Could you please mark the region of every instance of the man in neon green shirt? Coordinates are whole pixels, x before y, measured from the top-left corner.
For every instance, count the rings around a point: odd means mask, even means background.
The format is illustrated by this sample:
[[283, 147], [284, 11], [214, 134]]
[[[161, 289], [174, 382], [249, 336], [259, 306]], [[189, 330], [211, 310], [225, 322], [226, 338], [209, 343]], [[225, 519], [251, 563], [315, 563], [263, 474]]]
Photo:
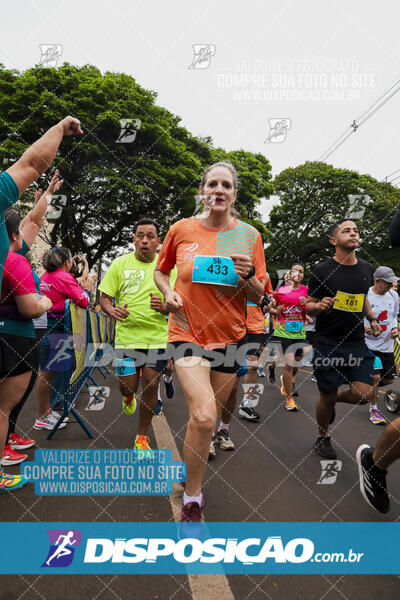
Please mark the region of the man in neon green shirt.
[[101, 292], [100, 303], [102, 310], [117, 320], [115, 342], [117, 361], [116, 373], [119, 379], [120, 390], [124, 397], [122, 404], [125, 414], [132, 415], [136, 407], [135, 394], [142, 376], [142, 398], [140, 409], [138, 433], [135, 442], [135, 448], [149, 450], [149, 439], [146, 434], [156, 408], [158, 387], [161, 373], [167, 365], [167, 349], [168, 328], [165, 307], [159, 295], [159, 291], [154, 282], [154, 271], [156, 264], [156, 249], [160, 243], [158, 223], [145, 217], [136, 223], [133, 240], [135, 251], [117, 258], [112, 263], [98, 288]]

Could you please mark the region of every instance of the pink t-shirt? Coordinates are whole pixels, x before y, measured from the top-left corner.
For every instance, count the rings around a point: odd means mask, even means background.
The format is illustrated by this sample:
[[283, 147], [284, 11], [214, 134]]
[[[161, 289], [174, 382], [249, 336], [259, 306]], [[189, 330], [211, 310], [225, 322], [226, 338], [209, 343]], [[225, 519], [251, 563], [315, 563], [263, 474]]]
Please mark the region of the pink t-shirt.
[[36, 294], [36, 288], [32, 272], [32, 268], [30, 263], [25, 257], [14, 252], [9, 252], [4, 266], [3, 279], [1, 289], [1, 295], [0, 316], [9, 319], [22, 319], [18, 311], [14, 298], [20, 296], [30, 294]]
[[274, 336], [290, 338], [305, 338], [305, 331], [306, 309], [305, 303], [302, 303], [302, 299], [307, 297], [307, 286], [301, 284], [298, 289], [294, 289], [289, 285], [278, 288], [273, 295], [277, 306], [284, 305], [284, 310], [275, 319]]
[[59, 269], [53, 272], [46, 272], [41, 276], [40, 291], [48, 297], [49, 297], [53, 304], [51, 311], [48, 312], [48, 316], [58, 318], [63, 317], [65, 301], [68, 299], [80, 306], [86, 308], [89, 303], [89, 298], [87, 294], [78, 284], [71, 273]]

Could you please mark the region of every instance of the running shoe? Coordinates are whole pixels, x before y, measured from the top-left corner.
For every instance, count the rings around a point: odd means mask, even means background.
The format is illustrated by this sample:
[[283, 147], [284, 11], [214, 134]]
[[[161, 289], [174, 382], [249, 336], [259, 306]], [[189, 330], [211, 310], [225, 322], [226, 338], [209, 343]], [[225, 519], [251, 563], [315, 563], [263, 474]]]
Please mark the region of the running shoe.
[[174, 396], [175, 390], [172, 379], [172, 377], [170, 381], [166, 381], [165, 377], [163, 377], [164, 382], [165, 386], [166, 395], [168, 399], [170, 399]]
[[22, 462], [27, 459], [28, 455], [26, 454], [22, 454], [14, 450], [9, 444], [5, 444], [3, 455], [1, 461], [1, 465], [6, 466], [16, 465]]
[[390, 508], [390, 503], [387, 488], [386, 479], [387, 471], [377, 468], [374, 463], [372, 457], [374, 449], [364, 443], [357, 450], [356, 456], [359, 472], [360, 491], [367, 503], [375, 510], [382, 513], [387, 513]]
[[316, 384], [317, 382], [317, 380], [315, 376], [314, 375], [311, 377], [311, 381], [315, 382]]
[[[52, 430], [54, 427], [57, 421], [48, 413], [45, 418], [41, 419], [37, 416], [34, 424], [33, 428], [37, 430], [43, 429]], [[61, 429], [65, 427], [66, 425], [66, 421], [62, 421], [59, 426], [58, 428]]]
[[281, 386], [280, 391], [283, 396], [286, 396], [286, 391], [284, 385], [283, 379], [283, 375], [281, 375], [280, 378]]
[[182, 505], [181, 512], [181, 522], [202, 522], [203, 518], [201, 506], [196, 502], [191, 502]]
[[327, 437], [318, 437], [314, 445], [314, 451], [319, 455], [324, 458], [331, 459], [336, 459], [336, 452], [333, 448], [331, 444], [331, 439], [328, 435]]
[[163, 402], [161, 398], [159, 396], [154, 412], [155, 415], [159, 415], [162, 413], [163, 409]]
[[384, 416], [381, 413], [378, 408], [374, 408], [369, 410], [369, 418], [372, 423], [376, 425], [384, 425], [386, 424], [386, 420]]
[[240, 405], [239, 410], [239, 416], [240, 416], [247, 419], [252, 421], [260, 418], [260, 414], [259, 413], [255, 411], [253, 407], [249, 406]]
[[298, 409], [298, 407], [295, 402], [292, 396], [291, 398], [286, 398], [285, 409], [288, 411], [296, 412]]
[[33, 439], [25, 438], [24, 438], [20, 436], [15, 433], [12, 433], [9, 437], [8, 442], [11, 447], [15, 450], [24, 450], [29, 448], [35, 445], [35, 441]]
[[146, 454], [151, 455], [153, 454], [153, 452], [149, 445], [150, 440], [148, 436], [142, 435], [138, 435], [135, 441], [135, 443], [134, 448], [138, 450], [142, 450], [146, 452]]
[[268, 378], [270, 383], [273, 384], [275, 384], [275, 370], [270, 363], [267, 367]]
[[0, 471], [0, 492], [7, 491], [13, 491], [20, 488], [27, 483], [27, 480], [23, 477], [19, 475], [15, 476], [6, 474], [2, 471]]
[[133, 415], [136, 409], [136, 402], [135, 395], [131, 395], [133, 396], [124, 396], [122, 400], [122, 409], [124, 413], [128, 416], [129, 416]]
[[217, 431], [215, 442], [219, 445], [222, 450], [228, 450], [226, 451], [234, 450], [235, 446], [229, 435], [229, 431], [226, 429], [221, 429]]
[[[48, 414], [49, 414], [54, 421], [55, 422], [56, 422], [61, 418], [61, 414], [56, 411], [52, 409], [50, 409]], [[67, 416], [68, 417], [64, 417], [63, 422], [67, 423], [69, 421], [69, 417]]]
[[214, 458], [216, 455], [215, 440], [215, 436], [212, 436], [212, 438], [210, 442], [209, 453], [209, 460]]
[[265, 377], [266, 375], [264, 370], [263, 367], [259, 366], [258, 365], [257, 373], [258, 377]]

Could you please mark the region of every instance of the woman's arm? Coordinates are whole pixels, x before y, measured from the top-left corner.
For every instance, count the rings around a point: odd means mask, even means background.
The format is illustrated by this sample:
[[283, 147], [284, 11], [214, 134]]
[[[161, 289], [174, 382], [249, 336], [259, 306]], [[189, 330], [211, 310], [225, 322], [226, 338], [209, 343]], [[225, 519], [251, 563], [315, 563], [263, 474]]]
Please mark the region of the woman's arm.
[[29, 319], [35, 319], [40, 317], [46, 312], [51, 309], [52, 305], [51, 300], [47, 296], [43, 296], [38, 300], [37, 295], [33, 293], [14, 297], [14, 299], [17, 305], [18, 311], [24, 318]]
[[44, 195], [41, 189], [35, 190], [35, 206], [24, 218], [21, 222], [21, 227], [23, 234], [23, 238], [30, 249], [38, 233], [43, 225], [48, 206], [48, 200], [61, 186], [64, 180], [58, 180], [59, 173], [57, 169]]
[[44, 135], [25, 151], [19, 160], [6, 171], [13, 179], [18, 188], [20, 194], [26, 190], [51, 164], [57, 152], [59, 146], [64, 136], [82, 134], [79, 120], [70, 116], [68, 116], [47, 131]]

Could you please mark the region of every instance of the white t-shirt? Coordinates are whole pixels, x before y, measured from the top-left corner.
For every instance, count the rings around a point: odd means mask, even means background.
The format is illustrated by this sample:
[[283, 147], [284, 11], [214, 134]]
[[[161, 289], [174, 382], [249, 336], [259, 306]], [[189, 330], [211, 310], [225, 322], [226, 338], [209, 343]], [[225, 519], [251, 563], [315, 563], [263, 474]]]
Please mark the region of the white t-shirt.
[[[391, 330], [398, 327], [397, 321], [397, 317], [399, 309], [399, 300], [396, 292], [389, 290], [386, 294], [382, 295], [374, 294], [372, 286], [368, 292], [367, 297], [370, 303], [371, 308], [383, 331], [377, 338], [370, 334], [365, 336], [367, 346], [371, 349], [386, 353], [392, 353], [394, 349], [394, 341], [390, 336]], [[365, 326], [369, 326], [369, 321], [364, 319]]]

